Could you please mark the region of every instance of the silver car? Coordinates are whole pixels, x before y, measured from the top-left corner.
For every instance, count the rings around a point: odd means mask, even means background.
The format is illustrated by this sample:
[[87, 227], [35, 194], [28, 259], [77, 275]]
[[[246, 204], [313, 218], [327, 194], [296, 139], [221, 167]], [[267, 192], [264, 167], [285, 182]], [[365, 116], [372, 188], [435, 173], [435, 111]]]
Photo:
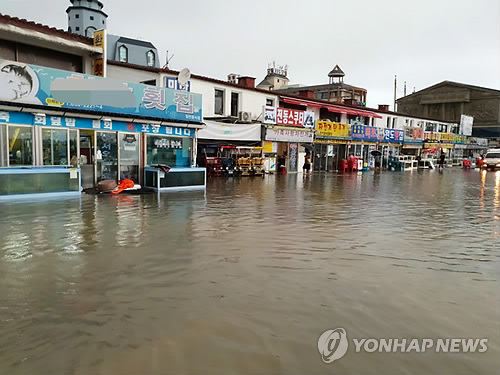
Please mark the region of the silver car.
[[488, 150], [483, 162], [482, 167], [486, 169], [500, 169], [500, 149], [494, 149], [492, 150]]

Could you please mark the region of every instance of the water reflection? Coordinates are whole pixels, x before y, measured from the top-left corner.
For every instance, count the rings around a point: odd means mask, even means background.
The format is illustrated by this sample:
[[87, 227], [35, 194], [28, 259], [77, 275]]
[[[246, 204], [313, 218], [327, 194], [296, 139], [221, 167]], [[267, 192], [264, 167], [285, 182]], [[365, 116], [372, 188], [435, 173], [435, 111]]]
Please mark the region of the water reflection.
[[[324, 373], [335, 371], [348, 374], [367, 373], [498, 373], [499, 343], [499, 293], [498, 282], [500, 222], [498, 218], [500, 174], [458, 170], [441, 172], [289, 175], [250, 179], [212, 179], [206, 193], [156, 194], [140, 196], [84, 196], [78, 201], [3, 205], [0, 229], [0, 373], [195, 373]], [[481, 355], [471, 354], [356, 354], [350, 351], [335, 367], [324, 365], [316, 348], [317, 339], [324, 330], [343, 326], [351, 337], [489, 337], [488, 352]]]

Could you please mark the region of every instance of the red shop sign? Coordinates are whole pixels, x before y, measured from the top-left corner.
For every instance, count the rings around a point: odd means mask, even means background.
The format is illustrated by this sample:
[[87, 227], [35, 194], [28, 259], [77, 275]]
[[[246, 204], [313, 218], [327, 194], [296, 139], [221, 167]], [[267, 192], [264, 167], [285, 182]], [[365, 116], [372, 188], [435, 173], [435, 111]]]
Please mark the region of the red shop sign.
[[276, 124], [280, 125], [295, 126], [299, 127], [303, 127], [304, 119], [304, 111], [296, 110], [293, 109], [277, 108]]

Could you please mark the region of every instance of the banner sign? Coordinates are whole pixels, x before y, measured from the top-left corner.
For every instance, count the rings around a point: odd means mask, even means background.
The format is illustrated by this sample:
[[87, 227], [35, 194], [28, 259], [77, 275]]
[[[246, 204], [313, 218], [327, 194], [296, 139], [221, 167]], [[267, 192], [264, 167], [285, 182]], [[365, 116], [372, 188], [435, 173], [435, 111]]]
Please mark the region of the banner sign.
[[374, 127], [362, 125], [358, 125], [354, 124], [356, 125], [351, 125], [352, 132], [352, 138], [367, 141], [375, 142], [383, 140], [383, 134]]
[[485, 138], [469, 137], [467, 140], [467, 144], [488, 147], [488, 140], [489, 139]]
[[462, 135], [471, 136], [472, 132], [474, 117], [462, 114], [461, 116], [460, 127], [460, 132]]
[[315, 123], [315, 119], [314, 112], [306, 112], [298, 110], [282, 108], [277, 108], [276, 113], [276, 124], [289, 126], [310, 128], [314, 128]]
[[443, 143], [453, 143], [455, 139], [455, 134], [453, 133], [440, 133], [440, 141]]
[[190, 92], [191, 90], [191, 81], [187, 81], [187, 82], [184, 88], [181, 88], [177, 78], [167, 77], [165, 77], [165, 87], [170, 89], [177, 90], [181, 90]]
[[[198, 94], [135, 83], [130, 83], [72, 72], [9, 61], [0, 59], [0, 101], [5, 101], [17, 104], [31, 104], [90, 112], [98, 112], [127, 116], [142, 116], [162, 120], [168, 120], [199, 123], [203, 122], [202, 111], [202, 96]], [[8, 85], [9, 77], [15, 77], [17, 84]]]
[[404, 132], [403, 130], [391, 129], [384, 129], [384, 142], [395, 143], [402, 143], [404, 140]]
[[454, 135], [454, 143], [457, 144], [467, 144], [467, 136], [463, 135]]
[[266, 124], [276, 124], [276, 112], [277, 112], [275, 107], [267, 106], [265, 106], [264, 109], [264, 119], [263, 123]]
[[0, 112], [0, 123], [47, 126], [60, 128], [102, 130], [110, 131], [129, 132], [190, 137], [194, 137], [196, 133], [194, 129], [143, 123], [129, 123], [121, 121], [102, 120], [96, 119], [68, 117], [66, 116], [53, 116], [20, 112]]
[[316, 135], [320, 136], [338, 138], [345, 138], [349, 137], [349, 127], [347, 124], [343, 124], [334, 122], [326, 121], [322, 121], [318, 120], [316, 126]]
[[93, 43], [95, 47], [99, 47], [103, 49], [102, 57], [97, 57], [99, 58], [94, 59], [93, 74], [100, 77], [106, 77], [107, 71], [107, 34], [105, 29], [100, 30], [96, 30], [94, 33], [94, 43]]
[[267, 128], [266, 131], [265, 140], [268, 141], [294, 142], [297, 143], [312, 143], [314, 138], [314, 132], [311, 131], [287, 129], [277, 129]]
[[424, 140], [427, 141], [440, 141], [440, 133], [428, 132], [424, 132]]
[[405, 140], [406, 142], [411, 141], [422, 141], [424, 136], [424, 132], [422, 128], [416, 127], [405, 127]]

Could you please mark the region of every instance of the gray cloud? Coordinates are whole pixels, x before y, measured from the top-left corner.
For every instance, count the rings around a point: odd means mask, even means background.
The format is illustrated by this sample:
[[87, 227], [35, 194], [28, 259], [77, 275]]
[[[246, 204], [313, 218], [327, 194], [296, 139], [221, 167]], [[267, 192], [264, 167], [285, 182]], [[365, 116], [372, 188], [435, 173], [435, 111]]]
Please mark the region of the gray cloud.
[[[268, 63], [274, 60], [280, 64], [288, 64], [291, 83], [316, 84], [327, 82], [327, 73], [338, 63], [346, 73], [345, 82], [368, 89], [368, 105], [375, 106], [380, 103], [392, 104], [394, 74], [398, 75], [400, 86], [398, 96], [402, 95], [403, 80], [407, 80], [408, 92], [445, 80], [451, 80], [494, 88], [500, 88], [500, 3], [496, 0], [418, 0], [385, 0], [381, 2], [361, 0], [355, 2], [336, 0], [257, 0], [241, 1], [219, 0], [171, 1], [143, 0], [139, 2], [130, 0], [102, 0], [109, 17], [107, 26], [110, 33], [149, 40], [160, 50], [164, 62], [166, 49], [175, 54], [170, 66], [175, 69], [189, 67], [194, 73], [224, 79], [231, 72], [263, 78]], [[43, 2], [31, 0], [0, 0], [3, 13], [66, 29], [67, 25], [65, 9], [70, 3], [66, 0], [50, 0], [50, 8]]]

